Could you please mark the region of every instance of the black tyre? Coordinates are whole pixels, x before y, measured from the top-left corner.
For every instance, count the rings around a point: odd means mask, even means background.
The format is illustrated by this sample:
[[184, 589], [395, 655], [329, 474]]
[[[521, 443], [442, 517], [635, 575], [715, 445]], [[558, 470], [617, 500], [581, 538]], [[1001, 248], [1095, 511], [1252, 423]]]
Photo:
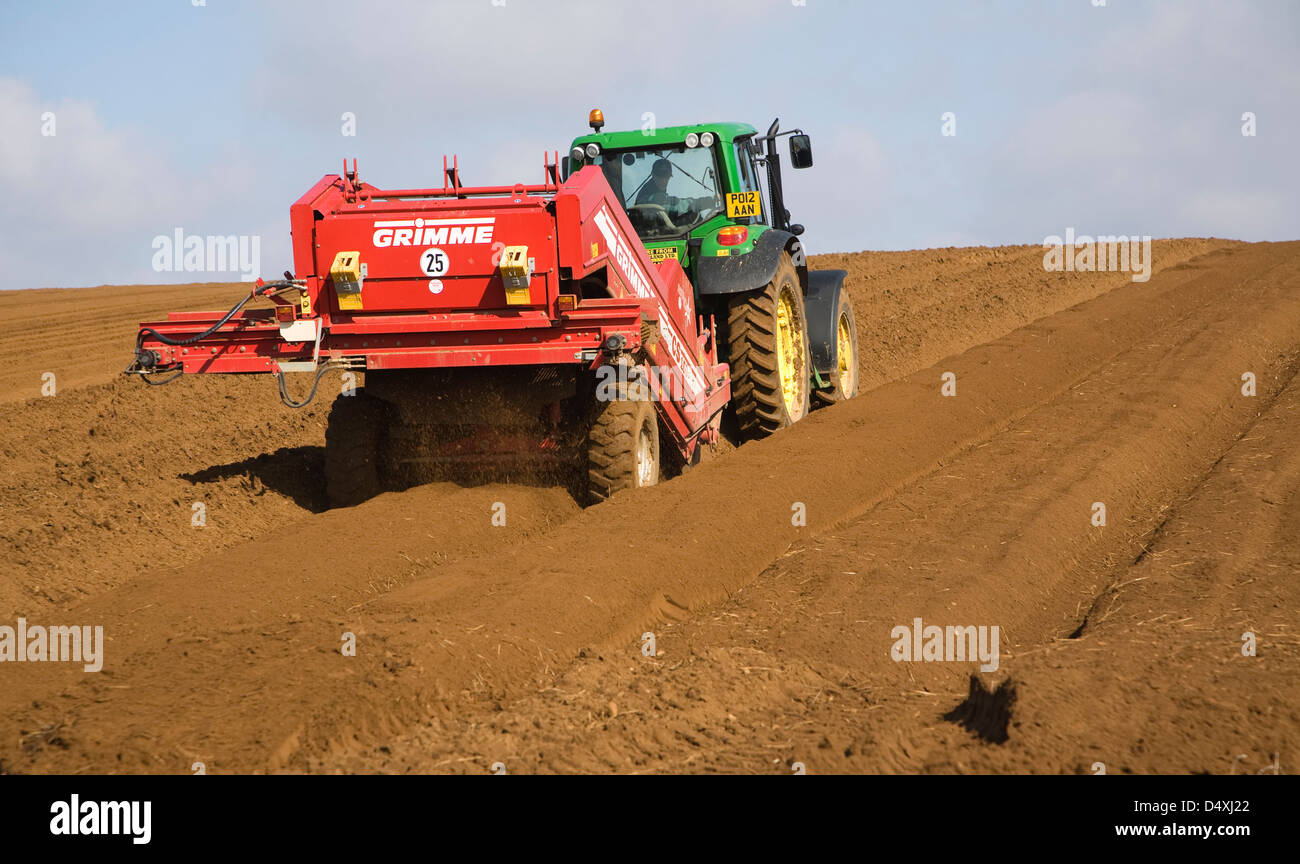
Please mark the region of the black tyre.
[[627, 391], [621, 384], [618, 391], [620, 399], [598, 403], [598, 411], [589, 431], [587, 445], [588, 482], [587, 489], [590, 503], [598, 503], [625, 489], [656, 485], [660, 475], [660, 445], [658, 420], [652, 401], [626, 399]]
[[387, 412], [385, 403], [359, 389], [351, 396], [339, 395], [331, 408], [326, 431], [325, 464], [324, 468], [327, 498], [331, 507], [352, 507], [381, 493], [384, 487], [380, 465], [381, 448], [384, 440]]
[[796, 270], [788, 253], [784, 253], [772, 280], [764, 289], [730, 297], [728, 312], [728, 340], [733, 404], [741, 435], [746, 440], [765, 437], [802, 419], [809, 412], [811, 392], [807, 323], [803, 297]]
[[857, 395], [859, 378], [858, 369], [858, 348], [856, 328], [851, 300], [847, 292], [841, 290], [836, 314], [834, 331], [836, 364], [830, 375], [831, 389], [815, 391], [814, 398], [823, 405], [828, 405], [847, 400]]

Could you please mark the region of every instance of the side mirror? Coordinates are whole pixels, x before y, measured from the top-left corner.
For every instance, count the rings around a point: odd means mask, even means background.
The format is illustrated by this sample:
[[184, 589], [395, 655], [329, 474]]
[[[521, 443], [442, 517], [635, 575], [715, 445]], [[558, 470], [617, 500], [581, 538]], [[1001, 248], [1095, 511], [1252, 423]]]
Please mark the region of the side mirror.
[[812, 167], [813, 161], [810, 138], [806, 133], [790, 136], [790, 157], [792, 166], [797, 169]]

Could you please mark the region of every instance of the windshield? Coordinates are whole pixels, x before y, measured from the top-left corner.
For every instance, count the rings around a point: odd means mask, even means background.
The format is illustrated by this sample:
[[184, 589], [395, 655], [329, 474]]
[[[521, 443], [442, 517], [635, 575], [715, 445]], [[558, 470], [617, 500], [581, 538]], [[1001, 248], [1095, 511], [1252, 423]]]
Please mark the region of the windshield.
[[723, 209], [714, 149], [702, 147], [687, 148], [683, 146], [602, 151], [591, 163], [601, 167], [608, 181], [625, 208], [636, 231], [643, 241], [672, 239], [682, 236]]

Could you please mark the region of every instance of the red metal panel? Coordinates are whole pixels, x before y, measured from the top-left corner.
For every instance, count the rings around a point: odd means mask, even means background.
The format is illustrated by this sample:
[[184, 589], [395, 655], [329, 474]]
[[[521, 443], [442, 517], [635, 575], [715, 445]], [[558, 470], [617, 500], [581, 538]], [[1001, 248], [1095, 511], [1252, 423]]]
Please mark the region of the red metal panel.
[[[295, 207], [295, 261], [311, 256], [311, 266], [303, 268], [324, 277], [339, 251], [357, 251], [366, 269], [362, 312], [404, 310], [509, 309], [523, 304], [508, 305], [497, 267], [502, 249], [508, 245], [527, 245], [535, 272], [528, 305], [545, 307], [554, 313], [559, 288], [554, 241], [554, 217], [546, 210], [556, 186], [449, 187], [440, 189], [380, 190], [362, 183], [354, 189], [352, 182], [331, 174]], [[324, 311], [339, 312], [327, 283]], [[428, 267], [424, 255], [438, 249], [437, 266]], [[297, 224], [311, 227], [309, 232], [297, 231]]]
[[471, 312], [433, 313], [356, 314], [345, 312], [335, 314], [329, 332], [334, 335], [367, 332], [414, 333], [467, 330], [511, 330], [552, 327], [552, 322], [546, 311], [534, 309], [496, 311], [485, 313]]
[[581, 351], [594, 349], [600, 345], [597, 337], [567, 343], [542, 345], [523, 344], [474, 347], [455, 347], [444, 349], [401, 350], [374, 352], [368, 355], [367, 366], [368, 370], [503, 365], [568, 364], [582, 362]]
[[664, 379], [672, 382], [671, 401], [660, 401], [661, 412], [670, 430], [680, 441], [701, 425], [717, 402], [715, 394], [721, 386], [723, 404], [729, 397], [729, 384], [719, 384], [712, 371], [699, 368], [693, 304], [693, 290], [677, 262], [666, 262], [666, 266], [656, 266], [639, 240], [621, 205], [599, 169], [590, 165], [573, 174], [556, 195], [557, 232], [560, 264], [584, 273], [603, 265], [619, 276], [628, 289], [652, 307], [651, 317], [658, 322], [660, 339], [654, 355], [654, 364], [664, 371], [649, 370], [652, 383]]
[[314, 247], [315, 239], [315, 213], [331, 196], [338, 197], [341, 193], [341, 179], [336, 175], [328, 175], [320, 180], [290, 208], [290, 218], [295, 277], [308, 281], [307, 289], [313, 308], [319, 308], [321, 291], [323, 285], [322, 274], [315, 269]]
[[[347, 324], [335, 324], [321, 342], [322, 358], [362, 358], [369, 369], [460, 366], [500, 364], [585, 363], [582, 352], [597, 349], [612, 333], [621, 333], [632, 347], [639, 345], [641, 305], [632, 300], [604, 302], [590, 310], [576, 309], [555, 325], [540, 311], [513, 313], [506, 327], [498, 315], [487, 313], [357, 316]], [[182, 362], [186, 372], [233, 372], [270, 371], [271, 361], [311, 359], [315, 343], [288, 343], [282, 339], [278, 325], [265, 319], [267, 310], [253, 310], [233, 319], [213, 334], [190, 346], [170, 346], [151, 336], [145, 338], [142, 347], [157, 352], [162, 366]], [[205, 313], [174, 313], [169, 321], [144, 325], [172, 338], [183, 338], [207, 330], [223, 313]]]
[[442, 208], [417, 216], [411, 213], [383, 214], [371, 211], [350, 212], [316, 223], [317, 269], [326, 273], [337, 251], [358, 251], [367, 271], [362, 292], [363, 310], [355, 315], [398, 310], [514, 310], [525, 304], [508, 305], [498, 266], [504, 246], [525, 245], [534, 264], [529, 305], [549, 308], [558, 291], [553, 219], [540, 201], [469, 210], [453, 202], [439, 202]]

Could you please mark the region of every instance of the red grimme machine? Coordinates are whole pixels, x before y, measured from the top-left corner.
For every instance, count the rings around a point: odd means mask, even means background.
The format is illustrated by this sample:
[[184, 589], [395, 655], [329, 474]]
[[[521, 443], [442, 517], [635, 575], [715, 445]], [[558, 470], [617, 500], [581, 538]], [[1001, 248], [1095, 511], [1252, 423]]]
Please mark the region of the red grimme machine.
[[[339, 175], [326, 175], [290, 208], [294, 271], [272, 282], [261, 281], [228, 312], [177, 312], [140, 326], [134, 359], [126, 371], [154, 384], [195, 373], [268, 373], [276, 376], [284, 403], [298, 408], [310, 401], [328, 370], [364, 375], [364, 387], [344, 386], [332, 409], [326, 436], [325, 475], [331, 503], [353, 505], [389, 487], [404, 465], [433, 466], [538, 459], [584, 468], [589, 496], [600, 501], [621, 489], [654, 484], [663, 472], [689, 467], [717, 437], [721, 412], [730, 398], [729, 367], [719, 362], [715, 322], [696, 316], [692, 286], [676, 259], [652, 261], [599, 168], [588, 166], [561, 180], [558, 157], [545, 161], [543, 184], [464, 187], [456, 160], [443, 160], [443, 186], [435, 188], [383, 190], [359, 180], [355, 160]], [[302, 402], [290, 397], [286, 373], [310, 373], [311, 391]]]

